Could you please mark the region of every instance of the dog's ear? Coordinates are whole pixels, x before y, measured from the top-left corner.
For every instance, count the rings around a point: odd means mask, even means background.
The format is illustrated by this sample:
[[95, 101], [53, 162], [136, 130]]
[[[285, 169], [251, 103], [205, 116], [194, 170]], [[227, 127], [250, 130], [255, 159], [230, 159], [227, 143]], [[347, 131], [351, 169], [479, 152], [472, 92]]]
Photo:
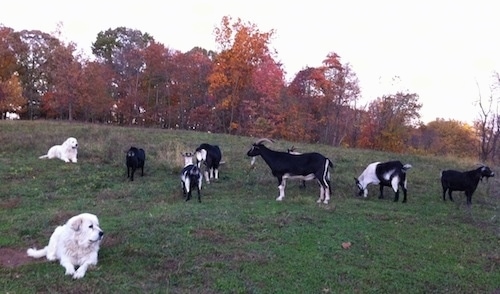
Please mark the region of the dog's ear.
[[83, 219], [81, 218], [77, 218], [75, 219], [70, 223], [70, 227], [75, 231], [78, 231], [80, 228], [83, 222]]

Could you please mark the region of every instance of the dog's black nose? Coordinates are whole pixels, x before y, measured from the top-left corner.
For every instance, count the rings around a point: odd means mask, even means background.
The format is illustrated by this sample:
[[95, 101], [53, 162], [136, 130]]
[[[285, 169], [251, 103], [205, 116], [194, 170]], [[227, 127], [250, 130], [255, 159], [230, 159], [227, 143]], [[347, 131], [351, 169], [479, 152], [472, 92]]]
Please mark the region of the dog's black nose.
[[99, 235], [101, 238], [104, 234], [104, 232], [102, 231], [101, 232], [100, 230]]

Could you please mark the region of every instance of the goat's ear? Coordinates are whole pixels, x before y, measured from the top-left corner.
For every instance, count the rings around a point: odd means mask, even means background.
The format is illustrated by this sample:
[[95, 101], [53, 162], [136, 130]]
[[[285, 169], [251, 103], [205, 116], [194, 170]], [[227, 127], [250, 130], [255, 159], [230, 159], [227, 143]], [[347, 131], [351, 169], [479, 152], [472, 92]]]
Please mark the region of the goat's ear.
[[359, 182], [358, 178], [354, 177], [355, 182], [358, 183], [359, 183]]

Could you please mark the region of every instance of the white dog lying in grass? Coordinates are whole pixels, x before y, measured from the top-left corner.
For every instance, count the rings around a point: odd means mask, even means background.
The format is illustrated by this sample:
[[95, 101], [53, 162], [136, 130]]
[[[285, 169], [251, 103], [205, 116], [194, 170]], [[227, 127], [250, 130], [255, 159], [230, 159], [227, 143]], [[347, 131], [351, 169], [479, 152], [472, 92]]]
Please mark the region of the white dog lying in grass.
[[[48, 245], [44, 248], [39, 250], [32, 248], [27, 250], [27, 255], [36, 258], [46, 257], [49, 261], [59, 260], [61, 265], [66, 269], [65, 275], [72, 275], [74, 279], [78, 279], [84, 277], [86, 271], [89, 266], [97, 264], [99, 247], [104, 234], [99, 225], [98, 217], [89, 213], [83, 213], [69, 219], [64, 225], [57, 227], [50, 238]], [[79, 267], [75, 272], [75, 266]]]
[[66, 162], [70, 162], [77, 163], [77, 153], [78, 143], [77, 139], [73, 137], [69, 137], [62, 145], [54, 145], [48, 150], [47, 154], [39, 157], [41, 159], [46, 158], [50, 159], [54, 158], [58, 158]]

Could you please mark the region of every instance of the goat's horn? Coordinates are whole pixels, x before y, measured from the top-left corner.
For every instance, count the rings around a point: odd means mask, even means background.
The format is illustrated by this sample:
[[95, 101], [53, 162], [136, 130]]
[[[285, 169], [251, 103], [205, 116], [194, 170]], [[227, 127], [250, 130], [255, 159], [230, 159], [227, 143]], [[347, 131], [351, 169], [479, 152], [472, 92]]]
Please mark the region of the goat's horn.
[[264, 142], [267, 142], [271, 144], [275, 142], [274, 141], [270, 139], [266, 138], [262, 138], [258, 140], [253, 144], [260, 144]]

